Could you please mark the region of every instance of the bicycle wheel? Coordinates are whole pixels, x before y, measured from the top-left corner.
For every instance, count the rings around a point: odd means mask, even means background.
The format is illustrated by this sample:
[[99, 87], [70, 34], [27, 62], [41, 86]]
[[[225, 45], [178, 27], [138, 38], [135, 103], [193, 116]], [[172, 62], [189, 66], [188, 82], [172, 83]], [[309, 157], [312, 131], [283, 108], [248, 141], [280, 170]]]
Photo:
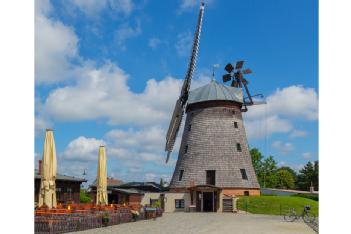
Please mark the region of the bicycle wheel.
[[297, 219], [296, 214], [295, 214], [292, 212], [289, 213], [284, 215], [284, 220], [290, 222], [292, 222], [296, 220]]
[[315, 220], [315, 216], [314, 215], [309, 213], [305, 213], [302, 218], [303, 218], [304, 222], [309, 223], [313, 223]]

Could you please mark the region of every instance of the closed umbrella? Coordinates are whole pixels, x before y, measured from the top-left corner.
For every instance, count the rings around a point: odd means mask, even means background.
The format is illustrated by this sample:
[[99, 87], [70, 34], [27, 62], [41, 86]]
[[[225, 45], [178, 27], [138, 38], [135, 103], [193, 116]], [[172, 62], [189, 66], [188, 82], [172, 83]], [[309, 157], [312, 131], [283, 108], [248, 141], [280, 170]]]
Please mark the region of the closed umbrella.
[[105, 148], [104, 146], [100, 146], [99, 151], [98, 165], [97, 172], [97, 180], [96, 178], [97, 184], [97, 189], [96, 204], [99, 205], [106, 205], [108, 204], [107, 193], [107, 178], [106, 159], [106, 153]]
[[45, 205], [50, 208], [56, 207], [57, 204], [56, 199], [56, 188], [55, 184], [56, 176], [57, 165], [56, 156], [56, 151], [53, 133], [52, 129], [46, 129], [45, 139], [42, 162], [41, 175], [41, 181], [39, 197], [39, 207]]

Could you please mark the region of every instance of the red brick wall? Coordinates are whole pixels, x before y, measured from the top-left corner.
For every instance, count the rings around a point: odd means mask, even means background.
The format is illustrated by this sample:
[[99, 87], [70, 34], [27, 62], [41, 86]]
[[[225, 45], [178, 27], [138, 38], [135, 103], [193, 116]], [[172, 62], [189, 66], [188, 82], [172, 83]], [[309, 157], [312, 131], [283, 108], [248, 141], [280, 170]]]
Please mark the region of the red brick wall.
[[241, 189], [233, 188], [226, 188], [222, 190], [222, 194], [225, 195], [233, 195], [237, 196], [244, 195], [245, 190], [246, 191], [249, 191], [249, 195], [252, 196], [260, 196], [260, 189], [245, 189], [239, 188]]
[[140, 204], [140, 203], [142, 199], [142, 195], [136, 195], [133, 194], [129, 195], [129, 204], [131, 205], [136, 204]]
[[[57, 202], [60, 203], [67, 203], [71, 198], [74, 203], [80, 203], [80, 182], [63, 181], [57, 180], [56, 183], [56, 188], [61, 188], [61, 192], [57, 192]], [[38, 196], [40, 189], [40, 179], [35, 179], [35, 202], [38, 202]], [[71, 189], [71, 193], [67, 192], [69, 187]]]

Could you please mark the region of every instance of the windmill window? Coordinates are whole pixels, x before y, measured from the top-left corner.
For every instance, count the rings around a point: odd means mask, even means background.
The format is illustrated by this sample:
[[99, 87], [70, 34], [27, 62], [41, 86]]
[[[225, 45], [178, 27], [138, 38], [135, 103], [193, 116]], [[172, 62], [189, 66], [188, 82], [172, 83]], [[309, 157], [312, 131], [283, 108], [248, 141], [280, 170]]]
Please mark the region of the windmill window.
[[181, 181], [183, 176], [184, 170], [180, 170], [179, 177], [179, 181]]
[[242, 175], [242, 179], [247, 180], [248, 180], [247, 174], [245, 169], [240, 169], [241, 175]]
[[240, 143], [237, 143], [236, 146], [238, 152], [241, 152], [242, 151]]
[[186, 154], [188, 151], [188, 145], [186, 145], [184, 151]]
[[188, 130], [190, 133], [191, 129], [191, 124], [189, 124], [188, 126]]
[[236, 122], [234, 122], [234, 127], [237, 128], [238, 128], [238, 123]]
[[216, 184], [215, 179], [215, 174], [216, 174], [215, 172], [217, 171], [213, 170], [207, 170], [206, 173], [206, 184], [210, 185], [214, 185]]

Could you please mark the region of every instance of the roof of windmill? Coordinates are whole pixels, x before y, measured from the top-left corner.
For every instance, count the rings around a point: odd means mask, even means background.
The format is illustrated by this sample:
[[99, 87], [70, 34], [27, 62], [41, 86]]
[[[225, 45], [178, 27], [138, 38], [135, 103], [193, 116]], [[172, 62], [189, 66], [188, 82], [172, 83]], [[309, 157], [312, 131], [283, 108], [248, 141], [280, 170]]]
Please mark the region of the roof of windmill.
[[214, 100], [225, 100], [243, 103], [243, 94], [242, 89], [224, 85], [220, 84], [216, 81], [215, 80], [211, 80], [210, 84], [205, 85], [190, 91], [189, 94], [188, 100], [188, 104]]

